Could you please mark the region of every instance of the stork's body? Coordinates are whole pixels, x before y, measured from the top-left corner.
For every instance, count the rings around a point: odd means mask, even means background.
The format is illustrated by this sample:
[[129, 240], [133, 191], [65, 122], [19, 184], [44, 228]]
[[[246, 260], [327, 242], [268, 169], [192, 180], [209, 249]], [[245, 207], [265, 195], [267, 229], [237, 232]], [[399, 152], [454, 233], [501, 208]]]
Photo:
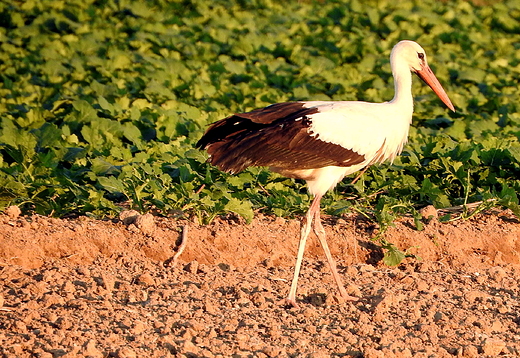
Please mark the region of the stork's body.
[[296, 306], [296, 288], [306, 241], [312, 226], [321, 243], [341, 294], [346, 300], [356, 300], [346, 293], [327, 244], [320, 218], [320, 201], [322, 196], [346, 176], [376, 163], [394, 159], [401, 151], [406, 142], [413, 112], [413, 99], [411, 91], [412, 72], [417, 73], [435, 92], [450, 109], [455, 110], [447, 95], [429, 67], [423, 49], [413, 41], [401, 41], [392, 50], [391, 65], [395, 83], [395, 96], [391, 101], [383, 103], [373, 103], [353, 101], [317, 101], [280, 103], [246, 113], [236, 114], [212, 124], [197, 144], [198, 147], [206, 149], [210, 155], [209, 161], [224, 171], [236, 173], [250, 166], [267, 166], [272, 170], [286, 176], [305, 180], [314, 199], [306, 215], [302, 230], [293, 280], [287, 300], [288, 305]]

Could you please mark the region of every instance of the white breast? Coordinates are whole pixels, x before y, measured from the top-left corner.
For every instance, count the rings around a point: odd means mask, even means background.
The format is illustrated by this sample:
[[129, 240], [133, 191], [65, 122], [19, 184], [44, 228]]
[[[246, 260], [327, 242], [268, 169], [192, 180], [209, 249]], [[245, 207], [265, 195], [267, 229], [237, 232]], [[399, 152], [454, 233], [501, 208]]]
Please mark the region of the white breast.
[[390, 103], [344, 102], [315, 102], [306, 102], [306, 106], [319, 108], [319, 112], [310, 116], [311, 124], [310, 130], [311, 134], [323, 141], [333, 143], [354, 151], [365, 156], [366, 160], [365, 165], [383, 161], [388, 159], [393, 160], [401, 151], [406, 142], [411, 121], [413, 108], [407, 111]]

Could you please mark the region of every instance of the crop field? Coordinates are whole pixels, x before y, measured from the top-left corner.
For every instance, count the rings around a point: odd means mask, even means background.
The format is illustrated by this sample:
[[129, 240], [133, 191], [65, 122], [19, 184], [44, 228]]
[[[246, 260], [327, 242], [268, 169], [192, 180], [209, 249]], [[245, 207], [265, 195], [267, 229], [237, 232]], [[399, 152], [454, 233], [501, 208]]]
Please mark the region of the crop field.
[[18, 1], [0, 4], [0, 117], [0, 167], [1, 207], [18, 204], [23, 211], [55, 216], [77, 213], [101, 217], [117, 213], [120, 202], [142, 211], [180, 212], [206, 223], [221, 213], [236, 212], [250, 221], [255, 210], [287, 217], [305, 212], [309, 198], [302, 184], [255, 167], [235, 176], [226, 175], [205, 163], [206, 155], [193, 147], [209, 123], [235, 113], [289, 100], [360, 100], [381, 102], [393, 98], [393, 87], [388, 58], [391, 48], [401, 39], [417, 40], [430, 54], [430, 63], [455, 104], [457, 113], [450, 113], [426, 86], [416, 80], [413, 88], [416, 100], [413, 128], [404, 154], [392, 164], [372, 168], [353, 186], [347, 180], [325, 199], [324, 210], [332, 215], [355, 209], [383, 222], [396, 213], [414, 213], [416, 208], [430, 204], [440, 208], [479, 202], [481, 207], [506, 206], [518, 213], [520, 116], [518, 101], [520, 97], [519, 2], [507, 1], [479, 8], [467, 2], [375, 2], [370, 6], [360, 1], [289, 2], [285, 4], [269, 1], [71, 1]]
[[[520, 357], [518, 268], [520, 247], [517, 243], [520, 181], [520, 0], [490, 1], [483, 5], [466, 1], [392, 1], [150, 0], [16, 0], [0, 2], [0, 213], [0, 273], [0, 356], [7, 357], [312, 357]], [[347, 277], [359, 277], [348, 290], [368, 300], [357, 304], [338, 303], [328, 269], [321, 270], [322, 251], [312, 247], [303, 273], [301, 295], [307, 308], [288, 310], [276, 304], [288, 288], [300, 220], [312, 199], [302, 181], [286, 178], [265, 168], [250, 168], [231, 176], [207, 163], [207, 153], [194, 147], [208, 125], [227, 116], [280, 102], [306, 100], [354, 100], [385, 103], [395, 95], [388, 55], [395, 44], [404, 39], [415, 40], [427, 51], [428, 61], [456, 108], [453, 113], [414, 75], [414, 116], [407, 145], [394, 162], [372, 166], [355, 182], [348, 176], [322, 199], [322, 208], [334, 253]], [[155, 222], [149, 231], [115, 222], [122, 209], [154, 214]], [[178, 269], [163, 270], [184, 224], [193, 232]], [[422, 208], [435, 207], [433, 221], [425, 217]], [[439, 303], [422, 307], [415, 297]], [[362, 246], [341, 246], [352, 237]], [[220, 310], [234, 311], [226, 317]]]

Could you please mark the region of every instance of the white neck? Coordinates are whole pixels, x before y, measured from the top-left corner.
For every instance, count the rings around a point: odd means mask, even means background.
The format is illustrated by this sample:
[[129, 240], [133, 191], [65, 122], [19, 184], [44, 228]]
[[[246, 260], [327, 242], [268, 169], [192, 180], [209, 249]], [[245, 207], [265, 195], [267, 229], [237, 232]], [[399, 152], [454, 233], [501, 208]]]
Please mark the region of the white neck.
[[399, 61], [391, 61], [395, 92], [394, 98], [388, 103], [398, 107], [402, 112], [404, 116], [405, 113], [409, 114], [410, 122], [413, 112], [412, 80], [412, 74], [407, 64], [403, 62]]

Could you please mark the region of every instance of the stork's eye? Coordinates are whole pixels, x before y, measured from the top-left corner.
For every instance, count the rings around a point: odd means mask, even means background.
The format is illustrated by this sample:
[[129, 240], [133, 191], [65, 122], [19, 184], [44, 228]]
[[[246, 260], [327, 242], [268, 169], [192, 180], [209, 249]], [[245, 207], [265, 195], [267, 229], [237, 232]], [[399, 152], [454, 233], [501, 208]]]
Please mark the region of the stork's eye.
[[418, 57], [420, 60], [424, 60], [425, 54], [423, 53], [418, 53]]

